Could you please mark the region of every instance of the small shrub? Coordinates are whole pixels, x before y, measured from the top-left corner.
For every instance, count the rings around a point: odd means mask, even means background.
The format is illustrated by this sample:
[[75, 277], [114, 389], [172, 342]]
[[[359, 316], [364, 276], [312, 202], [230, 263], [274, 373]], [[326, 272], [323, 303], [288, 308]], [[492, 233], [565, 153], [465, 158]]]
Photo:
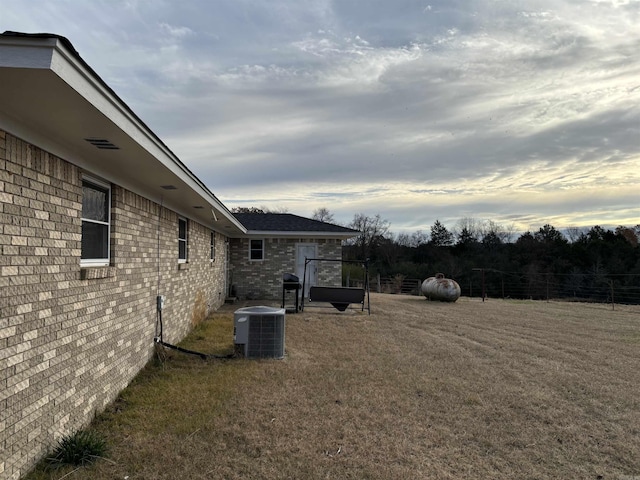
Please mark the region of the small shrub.
[[52, 457], [48, 457], [49, 464], [53, 466], [71, 465], [82, 466], [91, 463], [105, 454], [106, 450], [106, 441], [99, 435], [95, 432], [90, 430], [82, 430], [73, 434], [65, 436], [59, 440]]

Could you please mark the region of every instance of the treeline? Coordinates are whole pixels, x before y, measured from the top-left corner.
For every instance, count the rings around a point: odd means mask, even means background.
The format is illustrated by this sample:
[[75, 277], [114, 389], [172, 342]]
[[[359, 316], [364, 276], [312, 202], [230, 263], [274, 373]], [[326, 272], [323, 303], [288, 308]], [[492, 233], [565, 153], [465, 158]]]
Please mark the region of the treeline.
[[[613, 230], [595, 226], [591, 228], [569, 228], [562, 232], [550, 225], [543, 226], [538, 231], [516, 234], [513, 228], [506, 228], [493, 222], [483, 222], [468, 218], [460, 220], [451, 231], [437, 220], [427, 233], [419, 231], [412, 234], [393, 235], [389, 230], [389, 222], [378, 216], [372, 217], [360, 214], [348, 225], [362, 233], [343, 247], [343, 259], [370, 259], [370, 276], [424, 279], [440, 272], [460, 283], [463, 295], [537, 299], [560, 298], [590, 301], [614, 301], [618, 303], [640, 303], [640, 225], [633, 227], [620, 226]], [[347, 268], [345, 274], [353, 278], [358, 274], [356, 270]]]

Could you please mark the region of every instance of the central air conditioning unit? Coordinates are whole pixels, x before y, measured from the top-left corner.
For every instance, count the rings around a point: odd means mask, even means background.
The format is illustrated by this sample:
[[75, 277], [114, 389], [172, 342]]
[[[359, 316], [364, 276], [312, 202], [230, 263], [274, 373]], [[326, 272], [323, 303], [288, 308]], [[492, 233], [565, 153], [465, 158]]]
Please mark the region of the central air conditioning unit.
[[285, 352], [285, 309], [262, 306], [240, 308], [234, 312], [234, 340], [236, 353], [247, 358], [270, 358], [283, 359]]

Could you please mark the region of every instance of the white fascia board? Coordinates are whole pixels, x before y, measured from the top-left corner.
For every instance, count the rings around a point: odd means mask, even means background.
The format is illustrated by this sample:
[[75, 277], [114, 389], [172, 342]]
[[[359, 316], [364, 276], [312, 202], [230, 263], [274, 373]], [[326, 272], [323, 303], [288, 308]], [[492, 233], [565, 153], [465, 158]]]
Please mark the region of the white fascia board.
[[[60, 38], [55, 36], [0, 36], [0, 68], [31, 69], [51, 72], [89, 103], [96, 110], [152, 156], [160, 164], [208, 205], [207, 209], [214, 209], [217, 216], [222, 217], [240, 234], [244, 234], [246, 229], [229, 210], [169, 149], [74, 51], [72, 47]], [[89, 163], [52, 138], [42, 135], [36, 130], [30, 128], [19, 119], [3, 114], [0, 118], [0, 127], [21, 138], [36, 142], [40, 147], [108, 179], [115, 181], [123, 187], [136, 191], [129, 183], [127, 177], [115, 178], [102, 172], [99, 165]]]
[[148, 151], [166, 167], [179, 177], [201, 196], [210, 201], [211, 205], [217, 207], [226, 216], [226, 208], [180, 161], [130, 110], [83, 65], [77, 61], [76, 57], [63, 46], [62, 42], [58, 41], [52, 61], [51, 69], [66, 82], [139, 144]]
[[244, 233], [245, 229], [222, 203], [184, 165], [134, 113], [91, 71], [71, 52], [66, 48], [62, 41], [56, 39], [50, 69], [121, 129], [186, 184], [239, 229]]
[[17, 68], [50, 69], [52, 62], [53, 51], [58, 41], [56, 38], [43, 38], [36, 41], [17, 37], [1, 37], [0, 42], [2, 45], [0, 52], [0, 67]]

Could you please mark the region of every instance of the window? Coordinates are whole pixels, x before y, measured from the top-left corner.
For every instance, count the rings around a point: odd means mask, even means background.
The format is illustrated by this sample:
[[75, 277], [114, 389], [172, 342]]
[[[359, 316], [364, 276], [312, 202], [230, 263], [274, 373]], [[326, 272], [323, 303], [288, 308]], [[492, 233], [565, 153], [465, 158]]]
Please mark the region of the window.
[[213, 232], [211, 232], [210, 237], [210, 260], [213, 261], [215, 260], [215, 233]]
[[250, 242], [250, 249], [249, 256], [250, 260], [264, 260], [264, 241], [261, 239], [251, 239]]
[[187, 220], [183, 218], [178, 218], [178, 246], [179, 254], [178, 259], [179, 263], [186, 263], [188, 256], [188, 235]]
[[106, 184], [85, 178], [82, 182], [82, 202], [81, 255], [81, 265], [88, 266], [104, 266], [109, 264], [110, 258], [110, 186]]

